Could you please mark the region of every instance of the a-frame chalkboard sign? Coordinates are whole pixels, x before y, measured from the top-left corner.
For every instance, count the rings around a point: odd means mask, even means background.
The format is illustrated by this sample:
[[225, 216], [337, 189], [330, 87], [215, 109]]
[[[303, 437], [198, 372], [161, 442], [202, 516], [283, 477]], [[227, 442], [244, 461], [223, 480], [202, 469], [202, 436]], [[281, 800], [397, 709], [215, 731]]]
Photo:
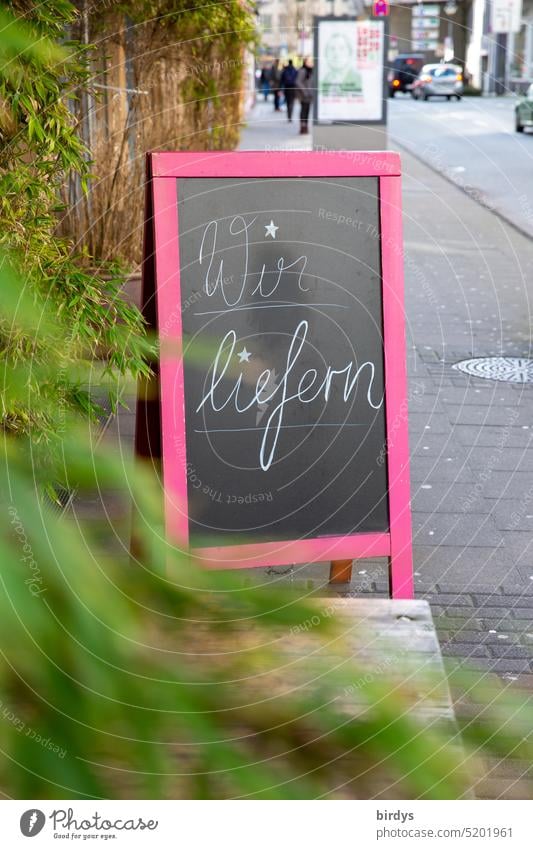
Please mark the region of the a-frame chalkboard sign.
[[396, 153], [348, 152], [266, 152], [152, 153], [148, 158], [143, 284], [143, 314], [160, 337], [161, 353], [157, 398], [139, 397], [136, 444], [138, 454], [162, 459], [167, 534], [178, 544], [187, 544], [213, 569], [388, 557], [391, 595], [399, 599], [413, 596], [406, 391], [401, 218], [400, 160]]

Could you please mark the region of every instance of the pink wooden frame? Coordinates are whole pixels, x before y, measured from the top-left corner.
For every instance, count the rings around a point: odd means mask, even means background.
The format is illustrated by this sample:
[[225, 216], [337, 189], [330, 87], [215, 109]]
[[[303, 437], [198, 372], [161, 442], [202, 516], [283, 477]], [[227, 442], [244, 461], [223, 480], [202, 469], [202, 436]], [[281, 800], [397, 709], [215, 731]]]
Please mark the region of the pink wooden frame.
[[398, 154], [389, 152], [338, 151], [332, 152], [248, 152], [155, 153], [150, 156], [151, 174], [147, 191], [152, 193], [156, 304], [161, 341], [160, 398], [162, 453], [166, 524], [169, 536], [179, 544], [188, 544], [187, 486], [183, 366], [180, 353], [182, 337], [180, 286], [176, 180], [187, 177], [228, 177], [233, 178], [292, 177], [379, 177], [385, 372], [385, 392], [388, 470], [389, 532], [197, 549], [195, 553], [211, 568], [240, 568], [383, 556], [389, 557], [390, 594], [394, 598], [413, 598], [411, 529], [403, 293], [403, 261], [400, 160]]

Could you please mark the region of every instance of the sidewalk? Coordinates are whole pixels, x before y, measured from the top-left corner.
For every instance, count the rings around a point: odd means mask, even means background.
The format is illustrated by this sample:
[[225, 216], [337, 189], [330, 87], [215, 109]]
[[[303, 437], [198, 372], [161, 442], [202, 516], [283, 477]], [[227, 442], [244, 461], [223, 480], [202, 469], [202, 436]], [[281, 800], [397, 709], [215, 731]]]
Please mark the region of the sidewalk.
[[266, 104], [261, 96], [242, 131], [239, 149], [244, 150], [312, 150], [312, 138], [311, 134], [303, 136], [299, 135], [299, 115], [300, 107], [297, 101], [294, 106], [293, 122], [289, 124], [285, 111], [275, 113], [271, 98]]
[[[502, 382], [468, 376], [452, 368], [455, 362], [473, 357], [529, 357], [531, 350], [528, 282], [533, 268], [533, 243], [419, 160], [403, 152], [406, 297], [414, 551], [417, 595], [430, 599], [445, 654], [467, 658], [510, 679], [533, 670], [533, 385]], [[241, 149], [296, 149], [301, 143], [296, 124], [290, 125], [268, 105], [258, 104], [243, 133]], [[352, 585], [341, 587], [342, 593], [386, 592], [386, 564], [369, 561], [355, 565]], [[265, 570], [262, 579], [303, 581], [309, 590], [326, 587], [328, 565]]]

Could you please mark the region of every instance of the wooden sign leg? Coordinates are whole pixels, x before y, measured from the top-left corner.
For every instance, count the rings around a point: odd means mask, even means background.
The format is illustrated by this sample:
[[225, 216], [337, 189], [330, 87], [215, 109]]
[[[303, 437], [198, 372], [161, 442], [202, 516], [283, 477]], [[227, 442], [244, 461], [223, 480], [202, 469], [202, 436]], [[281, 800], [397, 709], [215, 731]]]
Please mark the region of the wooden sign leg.
[[414, 599], [414, 585], [412, 555], [410, 544], [396, 554], [393, 553], [389, 560], [389, 593], [391, 598], [396, 599]]
[[330, 572], [329, 583], [350, 583], [352, 576], [353, 560], [339, 560], [330, 562]]

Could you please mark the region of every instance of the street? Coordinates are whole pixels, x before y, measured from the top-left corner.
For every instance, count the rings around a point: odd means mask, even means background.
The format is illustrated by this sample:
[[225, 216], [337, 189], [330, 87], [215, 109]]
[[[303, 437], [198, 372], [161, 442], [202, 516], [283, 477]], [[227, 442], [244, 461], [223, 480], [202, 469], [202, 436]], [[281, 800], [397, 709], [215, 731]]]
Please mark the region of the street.
[[459, 102], [436, 97], [424, 102], [405, 94], [388, 100], [389, 118], [389, 144], [394, 148], [395, 144], [411, 152], [465, 190], [480, 202], [490, 207], [528, 234], [533, 236], [533, 133], [515, 133], [514, 120], [515, 97], [492, 98], [466, 97]]

